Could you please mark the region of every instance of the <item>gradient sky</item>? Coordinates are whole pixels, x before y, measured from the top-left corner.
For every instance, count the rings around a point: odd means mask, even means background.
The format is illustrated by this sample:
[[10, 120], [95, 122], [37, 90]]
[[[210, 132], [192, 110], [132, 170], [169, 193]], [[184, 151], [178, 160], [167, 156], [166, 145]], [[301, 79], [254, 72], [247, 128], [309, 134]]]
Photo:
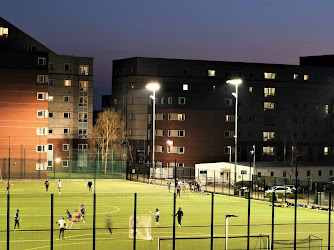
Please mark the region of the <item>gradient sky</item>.
[[300, 56], [330, 54], [334, 54], [334, 0], [291, 0], [287, 1], [267, 0], [116, 0], [34, 0], [30, 1], [22, 0], [4, 0], [0, 6], [0, 15], [8, 21], [57, 53], [79, 56], [87, 56], [94, 57], [94, 110], [99, 110], [101, 106], [101, 94], [111, 94], [112, 60], [136, 56], [228, 61], [260, 62], [269, 63], [298, 64]]

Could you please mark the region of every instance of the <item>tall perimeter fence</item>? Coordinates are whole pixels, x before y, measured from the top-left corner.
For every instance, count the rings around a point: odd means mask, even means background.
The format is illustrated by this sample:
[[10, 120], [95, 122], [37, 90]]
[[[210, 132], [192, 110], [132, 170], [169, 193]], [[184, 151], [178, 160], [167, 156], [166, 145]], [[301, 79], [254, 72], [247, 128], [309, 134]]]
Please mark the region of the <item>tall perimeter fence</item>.
[[[47, 194], [42, 196], [32, 194], [6, 193], [2, 192], [0, 198], [0, 249], [40, 249], [62, 247], [62, 249], [192, 249], [331, 249], [332, 243], [331, 217], [333, 208], [332, 187], [331, 183], [320, 183], [294, 178], [278, 178], [263, 176], [251, 176], [248, 180], [243, 179], [234, 184], [231, 180], [223, 181], [218, 171], [206, 176], [189, 168], [167, 168], [158, 170], [145, 165], [120, 165], [108, 163], [107, 168], [101, 168], [103, 162], [90, 161], [85, 172], [59, 172], [66, 177], [75, 178], [74, 173], [87, 177], [93, 181], [93, 193], [79, 193], [79, 198], [69, 194]], [[167, 196], [160, 193], [138, 193], [120, 189], [115, 192], [109, 192], [108, 188], [96, 189], [96, 184], [105, 181], [98, 178], [102, 169], [106, 170], [112, 179], [117, 175], [130, 181], [163, 188], [164, 192], [170, 187], [171, 191]], [[65, 207], [79, 204], [82, 199], [89, 209], [86, 215], [85, 227], [66, 230], [66, 240], [60, 245], [56, 242], [59, 234], [59, 228], [56, 223], [64, 213]], [[28, 204], [35, 219], [28, 222], [22, 230], [13, 229], [15, 212], [19, 204]], [[177, 213], [180, 206], [184, 212], [182, 227], [179, 227]], [[161, 211], [160, 225], [154, 224], [156, 207]], [[283, 190], [269, 190], [271, 186], [290, 187]], [[58, 172], [51, 172], [49, 177], [61, 178]], [[181, 193], [179, 198], [176, 189], [180, 184]], [[38, 207], [33, 207], [38, 200]], [[22, 224], [26, 218], [22, 216]], [[19, 211], [24, 214], [29, 211]], [[224, 215], [220, 212], [224, 209]]]

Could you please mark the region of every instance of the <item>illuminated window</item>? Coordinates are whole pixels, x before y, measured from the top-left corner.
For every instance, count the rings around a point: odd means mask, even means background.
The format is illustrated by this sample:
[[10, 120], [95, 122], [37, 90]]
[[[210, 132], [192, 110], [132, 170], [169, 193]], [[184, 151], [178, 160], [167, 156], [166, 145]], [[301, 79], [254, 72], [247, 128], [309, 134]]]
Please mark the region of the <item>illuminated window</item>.
[[249, 87], [248, 89], [251, 94], [253, 91], [253, 87]]
[[79, 98], [79, 106], [87, 106], [88, 104], [88, 97], [86, 96], [82, 96], [80, 97]]
[[79, 84], [79, 90], [82, 91], [88, 91], [88, 81], [80, 81]]
[[46, 65], [46, 58], [44, 57], [38, 57], [38, 65]]
[[264, 102], [264, 110], [267, 111], [271, 110], [275, 110], [275, 103], [271, 102]]
[[8, 28], [0, 27], [0, 36], [4, 37], [8, 37]]
[[178, 120], [180, 121], [184, 121], [185, 119], [185, 114], [178, 114]]
[[183, 84], [183, 89], [184, 91], [188, 91], [189, 89], [189, 88], [188, 84]]
[[276, 77], [276, 73], [264, 73], [264, 78], [267, 79], [275, 79]]
[[71, 70], [71, 63], [64, 63], [64, 70]]
[[308, 81], [309, 79], [309, 75], [304, 75], [304, 81]]
[[275, 88], [269, 88], [271, 87], [267, 88], [264, 88], [264, 96], [266, 97], [271, 96], [275, 96]]
[[64, 86], [71, 86], [71, 80], [64, 80]]
[[296, 80], [298, 79], [298, 74], [293, 74], [293, 79]]
[[79, 74], [82, 75], [88, 75], [89, 66], [85, 65], [80, 65], [80, 69]]
[[273, 156], [274, 154], [274, 147], [266, 146], [264, 147], [263, 148], [263, 154], [265, 155], [269, 155]]
[[329, 112], [329, 105], [325, 105], [325, 113], [328, 114]]
[[275, 132], [263, 132], [263, 141], [265, 141], [274, 140], [275, 136]]
[[215, 70], [208, 70], [208, 76], [211, 77], [215, 76]]
[[236, 116], [232, 115], [226, 115], [225, 121], [228, 122], [234, 122], [235, 121], [234, 117]]
[[162, 97], [161, 100], [161, 104], [165, 104], [165, 97]]
[[327, 156], [329, 155], [330, 147], [324, 147], [324, 155]]

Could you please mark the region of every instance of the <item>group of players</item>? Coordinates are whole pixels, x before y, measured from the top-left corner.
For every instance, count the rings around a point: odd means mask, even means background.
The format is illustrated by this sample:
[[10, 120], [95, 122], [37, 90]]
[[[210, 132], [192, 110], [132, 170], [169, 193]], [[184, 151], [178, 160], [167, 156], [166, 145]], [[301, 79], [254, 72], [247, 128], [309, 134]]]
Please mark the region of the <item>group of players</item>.
[[[188, 184], [189, 184], [189, 191], [200, 192], [201, 192], [201, 183], [199, 179], [194, 179], [196, 180], [190, 180]], [[187, 184], [185, 180], [178, 180], [177, 178], [176, 182], [176, 186], [177, 194], [180, 198], [181, 193], [181, 189], [184, 192], [188, 191], [187, 190]], [[170, 193], [171, 185], [171, 181], [167, 181], [167, 183], [169, 191]]]

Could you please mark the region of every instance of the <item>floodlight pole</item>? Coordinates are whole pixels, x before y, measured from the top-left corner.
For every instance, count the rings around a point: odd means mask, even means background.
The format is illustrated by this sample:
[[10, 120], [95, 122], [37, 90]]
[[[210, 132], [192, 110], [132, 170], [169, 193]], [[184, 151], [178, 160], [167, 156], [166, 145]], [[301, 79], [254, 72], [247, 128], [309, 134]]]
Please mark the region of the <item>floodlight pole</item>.
[[229, 214], [231, 215], [225, 215], [226, 221], [226, 232], [225, 239], [226, 237], [225, 244], [225, 250], [228, 250], [228, 218], [231, 217], [237, 217], [239, 216], [235, 215]]

